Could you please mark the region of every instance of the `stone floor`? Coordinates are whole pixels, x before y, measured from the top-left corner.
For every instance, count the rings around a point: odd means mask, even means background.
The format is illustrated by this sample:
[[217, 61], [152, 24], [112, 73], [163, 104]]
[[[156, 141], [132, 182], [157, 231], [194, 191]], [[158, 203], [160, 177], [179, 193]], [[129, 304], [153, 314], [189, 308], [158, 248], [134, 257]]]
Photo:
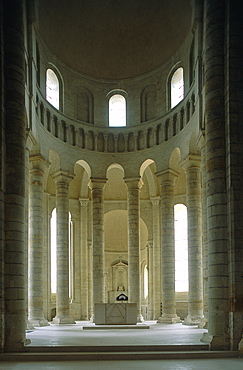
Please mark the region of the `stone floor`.
[[[201, 344], [200, 339], [202, 335], [206, 330], [198, 328], [194, 326], [184, 326], [180, 324], [169, 325], [152, 322], [146, 322], [151, 328], [144, 330], [128, 329], [122, 330], [117, 329], [101, 330], [83, 330], [83, 326], [88, 324], [85, 322], [77, 322], [76, 325], [65, 325], [61, 326], [51, 325], [48, 327], [37, 328], [33, 331], [27, 333], [27, 338], [31, 339], [31, 344], [27, 347], [78, 346], [101, 346], [142, 345], [190, 345], [192, 344], [196, 346]], [[0, 362], [0, 369], [9, 370], [14, 370], [47, 369], [52, 370], [56, 369], [107, 370], [113, 369], [118, 370], [132, 370], [136, 369], [143, 370], [206, 370], [243, 370], [243, 359], [235, 358], [226, 358], [206, 359], [193, 359], [133, 360], [129, 361], [125, 360], [119, 361], [114, 360], [106, 361], [55, 361], [16, 361]]]

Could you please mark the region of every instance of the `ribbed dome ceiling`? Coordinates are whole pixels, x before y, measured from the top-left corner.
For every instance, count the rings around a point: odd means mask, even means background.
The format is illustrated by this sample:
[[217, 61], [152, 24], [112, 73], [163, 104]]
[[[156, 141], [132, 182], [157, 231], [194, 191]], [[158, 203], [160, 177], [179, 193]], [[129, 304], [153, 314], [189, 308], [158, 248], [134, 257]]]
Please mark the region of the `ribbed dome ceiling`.
[[42, 37], [52, 52], [66, 64], [75, 70], [94, 77], [109, 79], [120, 79], [138, 76], [155, 69], [165, 62], [179, 48], [190, 29], [192, 12], [190, 0], [55, 0], [39, 0], [39, 29]]

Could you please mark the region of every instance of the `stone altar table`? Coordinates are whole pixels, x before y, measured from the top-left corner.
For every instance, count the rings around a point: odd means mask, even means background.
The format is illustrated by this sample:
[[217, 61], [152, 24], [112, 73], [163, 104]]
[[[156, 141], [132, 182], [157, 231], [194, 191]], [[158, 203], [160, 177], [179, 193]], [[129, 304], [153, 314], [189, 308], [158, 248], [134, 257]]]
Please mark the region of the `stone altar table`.
[[135, 303], [95, 303], [94, 321], [96, 325], [135, 325], [137, 322], [137, 304]]

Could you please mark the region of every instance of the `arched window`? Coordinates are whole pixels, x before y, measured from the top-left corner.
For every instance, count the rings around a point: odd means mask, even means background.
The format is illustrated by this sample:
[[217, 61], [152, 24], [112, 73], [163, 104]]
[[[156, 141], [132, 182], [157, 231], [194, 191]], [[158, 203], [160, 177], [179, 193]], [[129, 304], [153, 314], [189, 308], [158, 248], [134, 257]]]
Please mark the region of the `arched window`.
[[188, 292], [188, 238], [187, 215], [187, 207], [182, 204], [176, 204], [174, 207], [174, 225], [175, 247], [175, 292]]
[[114, 96], [113, 94], [109, 100], [109, 126], [112, 127], [119, 127], [126, 126], [126, 100], [124, 96], [120, 94], [115, 94]]
[[[56, 208], [54, 208], [51, 215], [50, 226], [51, 246], [51, 293], [56, 293], [57, 277], [57, 251], [56, 230]], [[71, 294], [71, 280], [72, 282], [71, 275], [72, 270], [71, 251], [71, 237], [72, 239], [71, 230], [72, 232], [71, 225], [71, 214], [69, 211], [69, 274], [70, 280], [69, 278], [70, 283], [69, 290]]]
[[57, 109], [59, 109], [60, 95], [60, 89], [59, 82], [58, 78], [56, 74], [53, 70], [49, 68], [46, 72], [46, 100], [51, 104]]
[[170, 85], [171, 95], [171, 108], [175, 107], [184, 97], [184, 87], [183, 68], [181, 67], [174, 72], [172, 76]]

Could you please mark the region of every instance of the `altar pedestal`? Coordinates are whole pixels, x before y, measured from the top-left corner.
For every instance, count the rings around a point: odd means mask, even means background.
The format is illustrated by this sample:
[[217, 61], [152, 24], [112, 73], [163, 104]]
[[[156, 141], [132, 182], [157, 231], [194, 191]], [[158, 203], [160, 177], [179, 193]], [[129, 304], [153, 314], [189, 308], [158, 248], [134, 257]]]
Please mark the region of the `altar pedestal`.
[[137, 322], [137, 304], [135, 303], [95, 303], [94, 321], [96, 325], [135, 325]]

